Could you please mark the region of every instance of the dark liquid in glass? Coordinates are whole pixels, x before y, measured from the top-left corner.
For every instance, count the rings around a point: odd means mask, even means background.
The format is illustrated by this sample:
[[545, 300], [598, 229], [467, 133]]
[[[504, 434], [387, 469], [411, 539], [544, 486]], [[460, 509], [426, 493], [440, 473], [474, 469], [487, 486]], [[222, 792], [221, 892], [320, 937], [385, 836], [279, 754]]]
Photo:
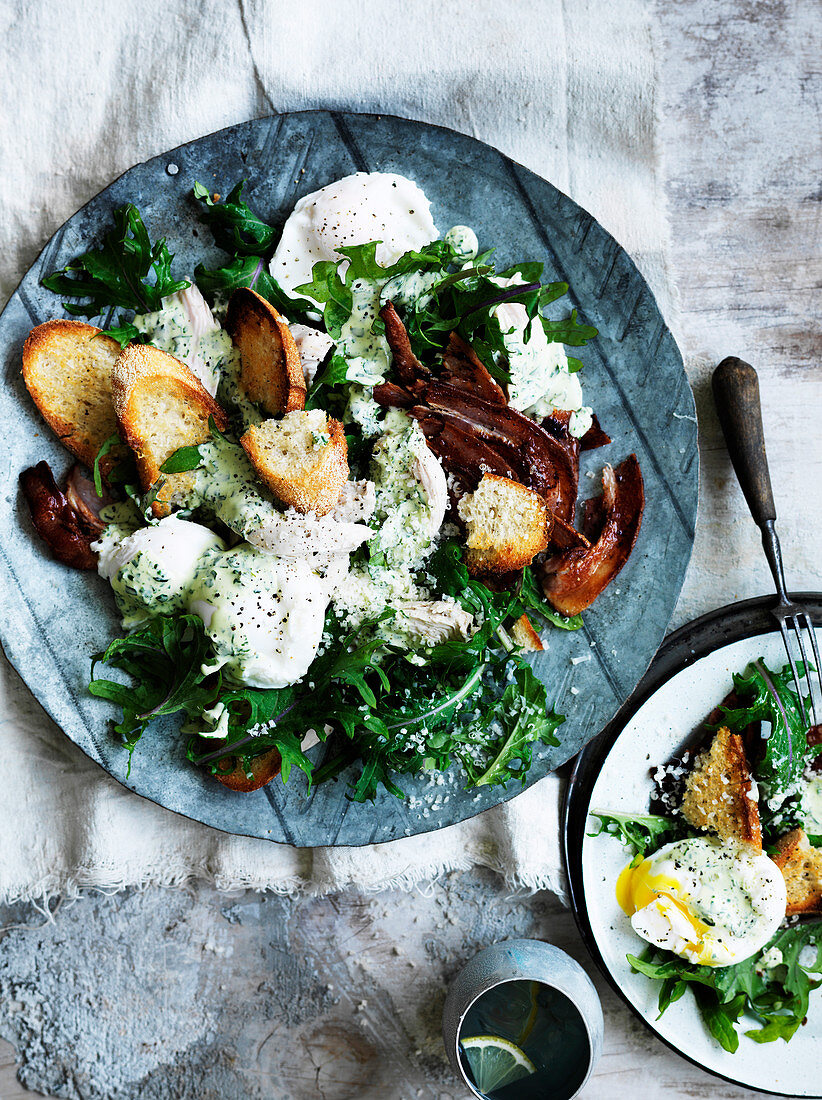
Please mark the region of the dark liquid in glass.
[[[590, 1046], [582, 1015], [562, 992], [538, 982], [512, 981], [497, 986], [482, 995], [468, 1010], [460, 1032], [460, 1059], [465, 1073], [480, 1094], [491, 1100], [568, 1100], [582, 1084], [589, 1065]], [[495, 1036], [515, 1044], [530, 1060], [536, 1071], [488, 1092], [482, 1092], [475, 1079], [461, 1041], [473, 1036]]]

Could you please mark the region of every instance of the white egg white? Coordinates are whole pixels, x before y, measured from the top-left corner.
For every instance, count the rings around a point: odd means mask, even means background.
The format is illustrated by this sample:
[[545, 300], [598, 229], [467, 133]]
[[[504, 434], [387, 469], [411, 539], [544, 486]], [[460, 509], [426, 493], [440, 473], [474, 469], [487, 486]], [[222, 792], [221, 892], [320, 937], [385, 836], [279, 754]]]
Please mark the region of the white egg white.
[[618, 902], [629, 916], [635, 932], [648, 942], [699, 964], [718, 967], [740, 962], [760, 952], [776, 932], [786, 913], [786, 887], [781, 871], [767, 855], [744, 845], [710, 838], [692, 838], [667, 844], [636, 866], [631, 865], [621, 873], [617, 889]]
[[230, 551], [219, 537], [202, 525], [171, 516], [133, 532], [118, 532], [111, 526], [99, 546], [99, 573], [111, 582], [126, 625], [135, 625], [155, 615], [183, 609], [200, 617], [213, 644], [215, 659], [210, 668], [222, 668], [225, 676], [233, 682], [261, 688], [281, 688], [302, 678], [314, 659], [321, 639], [330, 588], [304, 560], [289, 560], [258, 550], [244, 542]]
[[285, 224], [270, 266], [271, 273], [285, 289], [290, 290], [310, 280], [313, 265], [320, 260], [339, 260], [341, 247], [381, 241], [376, 253], [377, 262], [383, 266], [391, 265], [406, 251], [420, 248], [438, 237], [430, 210], [430, 203], [417, 184], [403, 176], [391, 173], [365, 173], [359, 172], [328, 185], [300, 199]]

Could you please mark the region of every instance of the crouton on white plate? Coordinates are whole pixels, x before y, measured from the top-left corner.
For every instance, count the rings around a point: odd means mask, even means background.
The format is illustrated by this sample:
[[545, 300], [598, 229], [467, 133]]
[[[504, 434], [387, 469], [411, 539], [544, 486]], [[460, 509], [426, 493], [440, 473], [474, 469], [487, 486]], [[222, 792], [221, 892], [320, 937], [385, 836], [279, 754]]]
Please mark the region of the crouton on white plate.
[[681, 807], [681, 813], [694, 828], [713, 833], [724, 839], [733, 839], [761, 852], [762, 842], [758, 803], [741, 736], [722, 726], [716, 733], [708, 750], [698, 755], [686, 782], [686, 788]]
[[[74, 320], [52, 320], [38, 326], [30, 332], [23, 349], [22, 376], [31, 396], [45, 420], [69, 450], [88, 467], [92, 467], [102, 444], [118, 430], [112, 395], [112, 368], [122, 349], [118, 343], [95, 326]], [[123, 449], [110, 451], [100, 463], [104, 475], [122, 457]]]
[[249, 288], [239, 288], [234, 292], [229, 303], [226, 319], [226, 327], [239, 351], [241, 360], [239, 384], [248, 399], [260, 406], [270, 417], [305, 408], [306, 382], [297, 345], [286, 321], [268, 301]]
[[241, 443], [261, 480], [281, 502], [302, 513], [313, 512], [320, 516], [327, 514], [338, 504], [349, 474], [347, 447], [343, 426], [339, 421], [329, 418], [322, 409], [290, 411], [281, 420], [268, 420], [247, 430], [241, 439]]
[[212, 417], [217, 429], [226, 430], [228, 423], [225, 413], [187, 366], [172, 356], [152, 346], [132, 344], [122, 351], [115, 363], [112, 373], [112, 390], [115, 410], [121, 433], [134, 451], [142, 488], [147, 491], [161, 476], [165, 480], [153, 505], [155, 516], [169, 514], [171, 504], [184, 504], [194, 485], [195, 473], [161, 474], [160, 467], [178, 448], [207, 442], [211, 437], [209, 421]]
[[772, 858], [782, 871], [787, 890], [787, 914], [812, 913], [822, 913], [822, 851], [812, 846], [803, 830], [799, 828], [791, 831], [777, 841], [777, 852]]
[[541, 496], [536, 492], [510, 479], [495, 474], [484, 474], [477, 489], [460, 500], [457, 511], [467, 526], [467, 542], [466, 567], [471, 575], [498, 574], [520, 569], [529, 564], [535, 555], [547, 549], [551, 526], [549, 509]]

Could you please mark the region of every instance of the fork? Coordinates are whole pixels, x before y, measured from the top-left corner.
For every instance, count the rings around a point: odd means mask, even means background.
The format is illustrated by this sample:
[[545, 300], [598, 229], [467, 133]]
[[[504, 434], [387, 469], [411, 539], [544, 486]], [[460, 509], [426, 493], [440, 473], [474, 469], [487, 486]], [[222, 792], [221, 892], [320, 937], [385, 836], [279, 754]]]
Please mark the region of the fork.
[[[810, 724], [797, 666], [801, 660], [808, 689], [813, 725], [819, 725], [822, 717], [822, 668], [815, 630], [810, 616], [805, 608], [791, 600], [787, 593], [780, 545], [775, 526], [776, 514], [766, 453], [761, 413], [758, 374], [751, 365], [735, 357], [727, 357], [719, 364], [713, 373], [712, 384], [715, 404], [733, 467], [752, 516], [761, 531], [763, 548], [775, 583], [778, 599], [772, 611], [780, 630], [797, 691], [801, 713], [806, 729]], [[816, 700], [810, 672], [815, 667], [820, 704]], [[808, 651], [803, 635], [809, 639], [815, 665], [808, 661]]]

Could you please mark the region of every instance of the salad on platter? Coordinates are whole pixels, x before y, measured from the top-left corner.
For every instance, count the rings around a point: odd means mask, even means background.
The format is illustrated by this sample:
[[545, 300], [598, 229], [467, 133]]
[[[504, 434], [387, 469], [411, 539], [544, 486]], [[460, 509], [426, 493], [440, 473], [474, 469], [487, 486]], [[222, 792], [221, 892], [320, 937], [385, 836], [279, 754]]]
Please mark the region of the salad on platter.
[[645, 498], [636, 456], [603, 469], [603, 493], [578, 505], [580, 452], [611, 442], [582, 398], [579, 360], [568, 354], [597, 334], [561, 304], [567, 285], [541, 282], [543, 264], [528, 261], [498, 271], [493, 256], [464, 225], [439, 235], [423, 191], [405, 176], [358, 172], [301, 198], [279, 232], [249, 208], [239, 182], [224, 199], [196, 183], [192, 196], [226, 262], [181, 278], [164, 238], [153, 242], [135, 205], [117, 208], [111, 231], [66, 267], [43, 280], [73, 319], [55, 319], [32, 329], [23, 352], [23, 378], [35, 405], [77, 461], [60, 487], [45, 461], [20, 474], [34, 527], [61, 563], [98, 572], [110, 583], [125, 632], [93, 657], [89, 692], [119, 708], [112, 729], [131, 755], [155, 719], [178, 714], [188, 757], [233, 790], [252, 791], [296, 766], [314, 783], [330, 780], [353, 765], [350, 798], [372, 800], [381, 785], [402, 797], [402, 775], [460, 767], [470, 788], [525, 781], [536, 745], [556, 745], [561, 721], [529, 660], [547, 630], [577, 630], [583, 613], [624, 566], [638, 537]]
[[654, 787], [647, 813], [631, 814], [592, 810], [596, 831], [588, 835], [610, 834], [620, 839], [634, 856], [614, 884], [618, 905], [645, 947], [626, 956], [631, 970], [659, 983], [659, 1016], [683, 996], [692, 996], [708, 1032], [729, 1054], [738, 1051], [741, 1032], [757, 1043], [791, 1039], [807, 1018], [810, 994], [822, 981], [822, 729], [807, 726], [789, 664], [774, 672], [760, 658], [733, 679], [733, 688], [687, 747], [670, 760], [651, 769]]

